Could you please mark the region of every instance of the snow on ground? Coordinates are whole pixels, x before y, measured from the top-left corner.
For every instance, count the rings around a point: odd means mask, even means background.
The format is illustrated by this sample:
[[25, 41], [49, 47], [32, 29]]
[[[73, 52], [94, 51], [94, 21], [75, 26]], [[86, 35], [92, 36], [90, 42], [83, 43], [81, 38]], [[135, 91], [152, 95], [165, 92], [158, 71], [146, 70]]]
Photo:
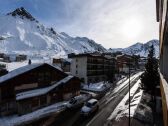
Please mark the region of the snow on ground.
[[[28, 64], [28, 60], [20, 62], [9, 62], [11, 63], [4, 62], [0, 62], [0, 64], [5, 64], [7, 66], [7, 70], [10, 71], [14, 70], [21, 67], [26, 66]], [[48, 60], [42, 59], [34, 59], [30, 61], [33, 63], [51, 63], [51, 61], [47, 59]]]
[[[124, 88], [128, 85], [129, 81], [129, 79], [125, 80], [127, 79], [123, 80], [123, 79], [116, 84], [117, 85], [115, 89], [112, 91], [115, 93]], [[130, 81], [132, 81], [136, 78], [142, 74], [142, 72], [139, 72], [134, 75], [130, 77]], [[123, 83], [123, 81], [124, 81], [124, 82]]]
[[[127, 93], [127, 94], [118, 105], [112, 113], [107, 120], [107, 122], [111, 122], [111, 120], [115, 120], [114, 119], [118, 121], [121, 120], [119, 119], [125, 116], [128, 116], [128, 111], [129, 113], [128, 109], [129, 105], [128, 107], [129, 103], [128, 105], [129, 101], [128, 102], [129, 94], [129, 93]], [[131, 100], [131, 109], [130, 114], [132, 118], [134, 114], [141, 99], [143, 91], [139, 88], [139, 83], [142, 81], [138, 80], [135, 85], [131, 88], [130, 92]]]
[[123, 77], [123, 78], [119, 80], [116, 84], [117, 85], [119, 85], [124, 82], [127, 78], [128, 77]]
[[[11, 14], [8, 15], [0, 15], [0, 25], [1, 23], [0, 32], [0, 48], [1, 52], [3, 52], [9, 54], [25, 54], [29, 56], [35, 56], [36, 54], [45, 57], [43, 56], [48, 57], [56, 55], [56, 56], [67, 57], [67, 54], [72, 53], [73, 53], [94, 52], [99, 50], [103, 52], [107, 50], [104, 47], [90, 39], [85, 37], [72, 37], [68, 35], [65, 33], [59, 33], [52, 28], [48, 28], [46, 27], [42, 24], [40, 22], [32, 21], [23, 16], [23, 17], [17, 14], [14, 18]], [[23, 9], [22, 11], [21, 9], [20, 13], [24, 13]]]
[[101, 82], [97, 82], [99, 83], [92, 83], [88, 85], [86, 84], [83, 85], [82, 89], [91, 91], [100, 92], [101, 92], [109, 88], [110, 88], [110, 84], [106, 82], [107, 83]]
[[[101, 82], [97, 82], [99, 83], [93, 83], [88, 86], [87, 84], [83, 84], [82, 87], [82, 89], [95, 92], [101, 92], [107, 90], [109, 87], [110, 89], [110, 84], [106, 82], [107, 83]], [[124, 77], [124, 78], [117, 82], [116, 85], [115, 89], [113, 90], [113, 94], [124, 88], [128, 85], [129, 79], [126, 77]], [[136, 78], [142, 74], [142, 72], [138, 72], [138, 73], [130, 77], [131, 82], [132, 81]]]
[[65, 102], [60, 102], [46, 107], [35, 111], [31, 113], [26, 114], [21, 116], [15, 115], [14, 116], [2, 117], [0, 119], [0, 126], [12, 126], [21, 124], [25, 124], [26, 122], [30, 122], [34, 120], [37, 120], [44, 117], [48, 116], [53, 113], [57, 113], [55, 112], [59, 113], [61, 111], [65, 110], [66, 107], [66, 103], [67, 105], [68, 101], [63, 101]]
[[[52, 105], [45, 107], [35, 111], [21, 116], [15, 115], [3, 117], [0, 118], [0, 126], [12, 126], [22, 124], [27, 124], [29, 122], [41, 119], [41, 118], [46, 117], [52, 114], [53, 113], [57, 113], [59, 114], [60, 112], [65, 110], [66, 109], [69, 102], [70, 101], [64, 101], [62, 102], [56, 103]], [[83, 99], [80, 101], [84, 102], [88, 100], [91, 96], [87, 94], [82, 94], [73, 98], [78, 99]]]

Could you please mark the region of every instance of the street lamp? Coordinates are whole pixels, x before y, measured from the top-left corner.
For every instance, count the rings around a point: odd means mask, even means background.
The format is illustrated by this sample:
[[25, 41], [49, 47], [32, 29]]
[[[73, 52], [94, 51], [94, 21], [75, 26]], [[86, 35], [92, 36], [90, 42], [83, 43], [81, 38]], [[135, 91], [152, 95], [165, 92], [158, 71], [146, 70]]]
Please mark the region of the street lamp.
[[129, 67], [129, 126], [131, 126], [130, 117], [130, 101], [131, 103], [130, 96], [130, 58], [129, 61], [129, 65], [128, 63]]
[[131, 126], [131, 122], [130, 119], [131, 121], [130, 116], [130, 105], [131, 101], [130, 96], [130, 63], [131, 65], [130, 59], [132, 58], [129, 58], [128, 62], [117, 62], [120, 63], [128, 65], [129, 69], [128, 68], [129, 71], [128, 72], [129, 76], [128, 74], [129, 80], [129, 86], [128, 84], [129, 90], [129, 107], [128, 105], [129, 109], [129, 123], [128, 121], [129, 125], [130, 126]]

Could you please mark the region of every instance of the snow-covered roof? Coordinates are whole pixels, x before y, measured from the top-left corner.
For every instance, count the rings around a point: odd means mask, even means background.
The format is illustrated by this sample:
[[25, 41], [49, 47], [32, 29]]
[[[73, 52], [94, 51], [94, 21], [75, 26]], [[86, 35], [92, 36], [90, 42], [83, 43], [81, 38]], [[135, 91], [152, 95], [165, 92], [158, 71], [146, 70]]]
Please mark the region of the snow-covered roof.
[[98, 101], [96, 99], [92, 99], [87, 102], [91, 103], [96, 102]]
[[5, 116], [0, 118], [0, 126], [10, 126], [23, 125], [31, 123], [33, 121], [38, 120], [45, 117], [49, 116], [53, 113], [59, 113], [64, 110], [65, 110], [66, 106], [68, 102], [69, 101], [62, 101], [64, 102], [60, 102], [47, 106], [42, 108], [27, 114], [19, 116], [17, 115]]
[[0, 78], [0, 83], [1, 83], [16, 76], [17, 76], [30, 70], [40, 66], [42, 64], [32, 64], [30, 65], [24, 66], [12, 71], [5, 75], [1, 77]]
[[[38, 63], [36, 64], [32, 64], [21, 67], [12, 71], [5, 75], [1, 77], [0, 78], [0, 85], [3, 81], [4, 82], [19, 75], [31, 70], [38, 67], [43, 65], [48, 63]], [[47, 64], [58, 70], [62, 71], [61, 68], [57, 67], [58, 66], [53, 66], [49, 64]]]
[[48, 87], [44, 88], [37, 89], [28, 91], [22, 92], [16, 95], [16, 100], [20, 100], [33, 97], [43, 95], [47, 93], [53, 89], [59, 86], [59, 85], [67, 83], [67, 82], [73, 78], [74, 77], [70, 75], [68, 76], [54, 84]]

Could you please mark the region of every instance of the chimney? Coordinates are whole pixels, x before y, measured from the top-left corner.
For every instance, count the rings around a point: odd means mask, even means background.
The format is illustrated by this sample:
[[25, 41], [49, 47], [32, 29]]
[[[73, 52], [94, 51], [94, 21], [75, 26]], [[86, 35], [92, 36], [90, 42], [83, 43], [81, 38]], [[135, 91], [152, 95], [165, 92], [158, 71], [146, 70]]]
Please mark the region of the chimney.
[[31, 65], [31, 60], [29, 58], [28, 65]]

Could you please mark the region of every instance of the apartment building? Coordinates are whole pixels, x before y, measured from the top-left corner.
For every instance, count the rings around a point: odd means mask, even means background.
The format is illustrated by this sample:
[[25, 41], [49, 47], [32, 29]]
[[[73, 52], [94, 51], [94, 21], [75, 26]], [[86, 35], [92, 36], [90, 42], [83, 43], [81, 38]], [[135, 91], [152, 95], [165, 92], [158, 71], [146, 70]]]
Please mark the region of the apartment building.
[[99, 82], [102, 81], [113, 81], [113, 74], [115, 67], [115, 59], [111, 57], [107, 57], [102, 55], [102, 54], [87, 53], [85, 54], [80, 54], [74, 55], [76, 54], [70, 54], [68, 57], [72, 59], [71, 64], [71, 68], [70, 70], [72, 75], [80, 78], [82, 82], [86, 83], [86, 84]]
[[125, 54], [121, 54], [123, 55], [119, 55], [116, 57], [117, 63], [117, 68], [119, 73], [128, 74], [130, 70], [132, 72], [133, 72], [135, 67], [135, 62], [133, 60], [132, 56], [127, 55]]
[[162, 103], [164, 126], [168, 126], [168, 1], [166, 0], [156, 0], [156, 10], [157, 20], [159, 23], [159, 31], [160, 49], [160, 75], [161, 81], [160, 86], [162, 99]]
[[52, 64], [55, 65], [60, 66], [58, 67], [63, 68], [61, 69], [65, 72], [70, 72], [70, 63], [71, 65], [70, 61], [66, 60], [68, 59], [58, 58], [53, 58]]
[[21, 115], [23, 114], [30, 113], [36, 110], [61, 101], [68, 100], [72, 97], [76, 96], [80, 94], [80, 80], [74, 76], [68, 75], [60, 70], [60, 69], [51, 65], [46, 63], [41, 63], [43, 64], [31, 64], [17, 69], [12, 71], [5, 75], [0, 77], [0, 115], [6, 115], [17, 114]]

